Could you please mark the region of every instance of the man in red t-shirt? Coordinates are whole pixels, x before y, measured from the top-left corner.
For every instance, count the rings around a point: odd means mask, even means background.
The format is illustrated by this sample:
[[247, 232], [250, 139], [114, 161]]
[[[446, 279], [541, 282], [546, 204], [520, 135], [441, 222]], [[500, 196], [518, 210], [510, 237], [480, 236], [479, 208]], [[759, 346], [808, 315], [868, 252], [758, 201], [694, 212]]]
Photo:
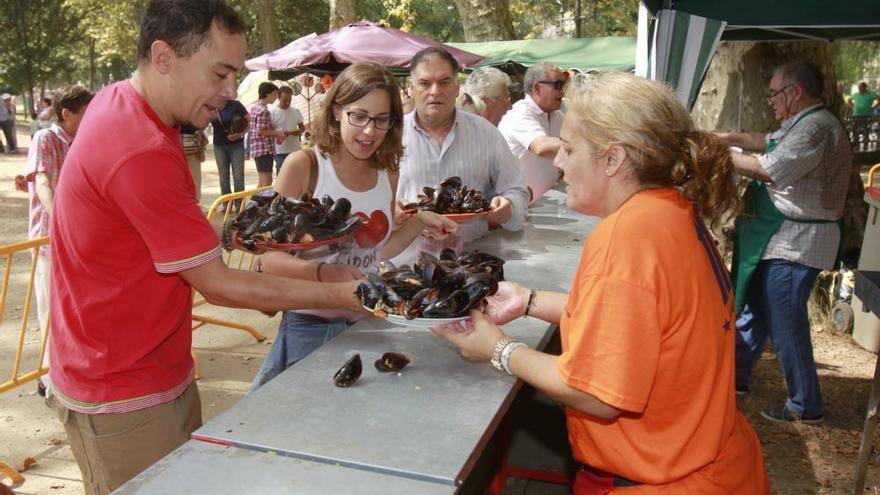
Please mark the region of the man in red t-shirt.
[[132, 79], [108, 86], [96, 95], [66, 159], [64, 176], [57, 187], [53, 220], [51, 308], [53, 340], [48, 388], [49, 400], [63, 422], [88, 493], [108, 493], [189, 439], [189, 434], [201, 424], [201, 413], [191, 357], [191, 289], [195, 288], [214, 304], [271, 311], [299, 308], [360, 308], [354, 292], [357, 283], [315, 284], [228, 268], [221, 260], [218, 237], [196, 203], [196, 192], [175, 126], [186, 123], [203, 129], [236, 94], [234, 81], [246, 55], [245, 25], [238, 13], [221, 0], [151, 0], [142, 21], [138, 49], [139, 62]]

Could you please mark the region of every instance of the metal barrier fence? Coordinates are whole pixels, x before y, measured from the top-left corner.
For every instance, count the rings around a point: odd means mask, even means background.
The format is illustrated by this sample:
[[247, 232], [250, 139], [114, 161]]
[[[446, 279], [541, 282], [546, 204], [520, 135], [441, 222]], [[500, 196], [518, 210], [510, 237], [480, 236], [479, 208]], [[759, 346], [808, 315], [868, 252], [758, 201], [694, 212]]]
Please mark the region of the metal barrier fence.
[[[214, 222], [219, 221], [221, 225], [244, 209], [249, 198], [255, 194], [271, 188], [264, 187], [255, 189], [233, 193], [221, 196], [211, 206], [207, 214], [208, 220]], [[267, 338], [251, 326], [231, 320], [227, 320], [196, 313], [194, 309], [209, 303], [203, 296], [194, 290], [193, 309], [192, 319], [193, 323], [193, 332], [205, 325], [211, 324], [244, 331], [250, 333], [259, 343]], [[223, 254], [223, 261], [231, 268], [248, 270], [252, 269], [255, 259], [254, 254], [239, 250], [233, 250]], [[193, 356], [196, 369], [196, 378], [200, 376], [199, 363], [194, 351]]]
[[[15, 339], [15, 349], [11, 363], [3, 359], [4, 369], [8, 363], [9, 374], [4, 373], [5, 381], [0, 382], [0, 394], [37, 379], [48, 371], [48, 367], [43, 366], [49, 331], [48, 320], [45, 328], [37, 328], [41, 335], [38, 350], [29, 344], [34, 342], [27, 338], [33, 324], [31, 317], [36, 315], [36, 304], [34, 294], [37, 265], [37, 255], [40, 248], [49, 244], [49, 237], [43, 237], [38, 239], [0, 246], [0, 257], [3, 261], [2, 290], [0, 290], [0, 331], [5, 332], [10, 331], [17, 332]], [[14, 484], [22, 482], [23, 476], [7, 462], [0, 460], [0, 472], [11, 479]], [[21, 284], [26, 284], [25, 291], [11, 289], [11, 285], [17, 289]]]
[[844, 119], [844, 125], [848, 133], [854, 151], [859, 152], [876, 151], [880, 151], [880, 116], [856, 117], [849, 116]]

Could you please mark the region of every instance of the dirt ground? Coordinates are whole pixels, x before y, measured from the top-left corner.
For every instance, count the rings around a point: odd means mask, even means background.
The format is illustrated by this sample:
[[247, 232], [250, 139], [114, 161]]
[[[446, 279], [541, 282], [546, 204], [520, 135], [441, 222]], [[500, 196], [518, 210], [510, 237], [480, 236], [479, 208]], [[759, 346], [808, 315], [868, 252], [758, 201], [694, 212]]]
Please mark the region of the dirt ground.
[[[826, 421], [818, 426], [780, 425], [766, 421], [759, 415], [762, 409], [782, 404], [785, 398], [783, 381], [775, 355], [766, 352], [758, 364], [749, 395], [738, 400], [738, 404], [757, 432], [763, 445], [765, 461], [774, 494], [851, 494], [855, 461], [869, 396], [876, 356], [853, 343], [850, 335], [834, 332], [831, 328], [813, 327], [813, 342], [824, 397]], [[18, 409], [25, 400], [29, 410], [39, 399], [33, 395], [31, 383], [0, 395], [0, 457], [20, 467], [26, 455], [42, 455], [48, 459], [63, 448], [63, 434], [58, 423], [44, 407], [30, 414]], [[233, 404], [241, 395], [256, 370], [258, 352], [236, 354], [222, 351], [209, 358], [218, 376], [215, 389], [202, 386], [206, 420]], [[0, 156], [0, 246], [25, 239], [27, 227], [27, 195], [14, 190], [11, 179], [24, 170], [26, 154]], [[38, 488], [18, 489], [20, 493], [81, 494], [77, 470], [68, 457], [65, 473], [51, 478]], [[210, 154], [203, 166], [203, 204], [207, 206], [220, 194], [215, 166]], [[880, 454], [870, 462], [866, 493], [880, 494]], [[8, 333], [0, 336], [0, 364], [11, 361], [9, 346], [14, 345]], [[235, 367], [245, 367], [247, 378], [234, 382], [228, 378]], [[252, 162], [247, 162], [247, 187], [257, 184]], [[24, 153], [29, 138], [20, 134], [20, 145]], [[39, 333], [28, 335], [29, 342], [38, 341]], [[0, 331], [9, 332], [4, 326]]]

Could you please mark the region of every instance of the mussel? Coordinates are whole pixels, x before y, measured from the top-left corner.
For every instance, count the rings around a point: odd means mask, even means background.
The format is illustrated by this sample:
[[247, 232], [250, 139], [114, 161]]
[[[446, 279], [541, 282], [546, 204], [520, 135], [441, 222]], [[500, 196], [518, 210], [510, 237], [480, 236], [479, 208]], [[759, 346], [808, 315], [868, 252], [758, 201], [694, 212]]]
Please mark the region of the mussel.
[[380, 357], [382, 358], [376, 360], [374, 364], [377, 370], [381, 372], [396, 372], [401, 370], [409, 364], [410, 360], [402, 354], [393, 352], [386, 352]]
[[362, 372], [362, 362], [359, 354], [356, 354], [346, 362], [333, 376], [334, 384], [338, 387], [347, 387], [353, 385], [359, 378]]

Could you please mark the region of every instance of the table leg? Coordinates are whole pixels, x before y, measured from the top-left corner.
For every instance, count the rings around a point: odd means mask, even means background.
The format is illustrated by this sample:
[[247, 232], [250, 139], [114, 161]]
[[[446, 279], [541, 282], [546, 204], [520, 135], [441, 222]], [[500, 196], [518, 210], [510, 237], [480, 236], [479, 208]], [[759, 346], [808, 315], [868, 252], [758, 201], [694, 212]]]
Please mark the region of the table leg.
[[853, 492], [854, 495], [862, 495], [864, 488], [868, 461], [872, 450], [873, 438], [877, 425], [878, 401], [880, 401], [880, 357], [878, 357], [873, 379], [872, 387], [869, 399], [865, 422], [862, 433], [855, 473], [855, 482]]

